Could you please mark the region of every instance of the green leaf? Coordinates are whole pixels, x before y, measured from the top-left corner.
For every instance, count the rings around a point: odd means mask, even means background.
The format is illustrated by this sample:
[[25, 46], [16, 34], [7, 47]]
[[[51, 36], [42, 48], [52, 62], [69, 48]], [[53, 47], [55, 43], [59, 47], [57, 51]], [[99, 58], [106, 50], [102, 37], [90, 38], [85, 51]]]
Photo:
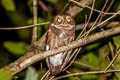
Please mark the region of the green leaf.
[[31, 13], [33, 13], [33, 6], [32, 3], [33, 5], [33, 0], [27, 0], [27, 5]]
[[1, 3], [2, 6], [8, 11], [14, 11], [15, 9], [16, 8], [13, 0], [2, 0]]
[[89, 50], [94, 49], [100, 45], [99, 43], [95, 43], [97, 44], [92, 44], [87, 46], [86, 49]]
[[45, 1], [49, 2], [53, 4], [57, 3], [58, 0], [47, 0]]
[[69, 79], [67, 80], [76, 80], [76, 78], [72, 76], [67, 78]]
[[17, 42], [8, 41], [4, 42], [4, 47], [14, 55], [20, 56], [25, 54], [29, 49], [29, 45], [23, 42]]
[[120, 72], [115, 72], [115, 74], [118, 79], [119, 80], [120, 80]]
[[47, 69], [46, 68], [42, 68], [44, 69], [41, 69], [37, 71], [39, 75], [39, 79], [43, 77], [42, 76], [46, 73]]
[[26, 75], [25, 80], [38, 80], [38, 75], [36, 71], [33, 67], [29, 67], [27, 70], [27, 71]]
[[98, 58], [97, 57], [94, 53], [91, 52], [87, 54], [89, 64], [94, 66], [98, 66], [99, 62]]
[[13, 76], [12, 79], [14, 80], [18, 80], [18, 76]]
[[13, 71], [9, 70], [0, 70], [0, 80], [11, 80], [12, 79], [12, 75]]
[[118, 55], [118, 56], [114, 63], [116, 64], [120, 64], [120, 55]]
[[119, 54], [117, 58], [114, 63], [114, 65], [117, 66], [115, 67], [119, 69], [120, 67], [120, 56]]
[[83, 75], [81, 79], [84, 80], [96, 80], [98, 77], [98, 75]]
[[109, 63], [107, 59], [106, 59], [102, 60], [102, 61], [100, 65], [100, 69], [103, 70], [109, 65]]
[[114, 38], [113, 36], [113, 41], [117, 49], [120, 47], [120, 36], [115, 36]]
[[[104, 74], [101, 74], [99, 75], [97, 80], [106, 80], [106, 76], [107, 78], [113, 75], [111, 74], [113, 73], [108, 73]], [[110, 78], [109, 80], [111, 80]], [[112, 80], [113, 80], [113, 79], [112, 78]]]
[[101, 63], [110, 53], [110, 51], [107, 45], [103, 46], [102, 47], [98, 49], [99, 59], [99, 63]]

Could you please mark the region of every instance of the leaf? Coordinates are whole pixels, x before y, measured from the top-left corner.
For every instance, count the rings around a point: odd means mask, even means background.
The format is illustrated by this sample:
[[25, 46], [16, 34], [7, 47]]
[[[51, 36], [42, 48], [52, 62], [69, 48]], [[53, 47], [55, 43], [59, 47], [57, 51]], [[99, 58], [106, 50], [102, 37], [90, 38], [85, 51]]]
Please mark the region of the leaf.
[[98, 58], [97, 57], [94, 53], [91, 52], [87, 54], [89, 64], [94, 66], [98, 66], [99, 62]]
[[[97, 80], [106, 80], [106, 78], [112, 76], [112, 73], [108, 73], [104, 74], [101, 74], [99, 75]], [[109, 80], [110, 80], [110, 79], [109, 78]], [[113, 80], [113, 79], [112, 78], [112, 80]]]
[[33, 0], [27, 0], [27, 5], [31, 13], [33, 13], [33, 7], [32, 2], [33, 4]]
[[119, 80], [120, 80], [120, 72], [115, 72], [115, 74], [118, 79]]
[[100, 65], [100, 69], [103, 70], [109, 65], [109, 63], [107, 59], [106, 59], [102, 60], [102, 61]]
[[114, 38], [113, 36], [113, 41], [117, 49], [120, 47], [120, 36], [115, 36]]
[[4, 42], [4, 47], [14, 55], [20, 56], [25, 54], [29, 49], [29, 45], [23, 42], [17, 42], [8, 41]]
[[0, 80], [11, 80], [12, 79], [12, 75], [13, 71], [9, 70], [0, 70]]
[[25, 80], [38, 80], [38, 75], [36, 71], [33, 67], [29, 67], [27, 70], [27, 71], [26, 75]]
[[98, 77], [98, 75], [84, 75], [80, 78], [83, 80], [96, 80]]
[[94, 49], [100, 45], [99, 43], [95, 43], [97, 44], [92, 44], [87, 46], [86, 49], [89, 50]]
[[2, 0], [1, 3], [2, 6], [8, 11], [14, 11], [16, 8], [13, 0]]
[[116, 64], [120, 64], [120, 53], [114, 63]]
[[49, 2], [53, 4], [57, 3], [58, 0], [47, 0], [45, 1]]
[[18, 76], [13, 76], [12, 79], [14, 80], [18, 80]]
[[120, 67], [120, 56], [119, 54], [117, 58], [114, 63], [114, 65], [117, 66], [115, 67], [119, 69]]
[[41, 69], [37, 71], [39, 75], [39, 79], [43, 77], [42, 76], [46, 73], [47, 69], [46, 68], [42, 68], [44, 69]]
[[76, 78], [72, 76], [67, 78], [69, 79], [67, 80], [76, 80]]
[[99, 59], [100, 64], [110, 53], [109, 49], [107, 45], [103, 46], [102, 47], [98, 49]]

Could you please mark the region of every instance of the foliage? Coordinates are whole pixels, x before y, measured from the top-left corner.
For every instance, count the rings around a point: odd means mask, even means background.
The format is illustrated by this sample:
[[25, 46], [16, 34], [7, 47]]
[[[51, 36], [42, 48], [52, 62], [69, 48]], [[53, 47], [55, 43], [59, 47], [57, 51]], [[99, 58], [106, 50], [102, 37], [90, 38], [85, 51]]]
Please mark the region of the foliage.
[[33, 67], [29, 67], [27, 71], [25, 80], [38, 80], [38, 75], [36, 71]]
[[[71, 73], [78, 72], [82, 72], [93, 71], [104, 70], [108, 65], [112, 59], [111, 51], [109, 45], [108, 46], [108, 41], [110, 41], [112, 45], [110, 46], [113, 48], [114, 56], [120, 47], [120, 34], [112, 36], [106, 40], [98, 41], [94, 43], [89, 44], [83, 47], [76, 59], [75, 61], [79, 62], [77, 63], [73, 63], [67, 70]], [[1, 35], [0, 42], [0, 59], [1, 63], [0, 64], [0, 68], [1, 68], [7, 65], [12, 62], [13, 62], [20, 57], [30, 50], [31, 41], [32, 35], [32, 29], [30, 28], [28, 29], [16, 30], [4, 31], [0, 31], [0, 37]], [[1, 0], [0, 3], [0, 26], [3, 27], [17, 27], [22, 26], [29, 25], [33, 24], [33, 0]], [[11, 75], [13, 71], [7, 70], [9, 71], [4, 70], [0, 70], [0, 80], [39, 80], [47, 71], [47, 66], [46, 68], [45, 63], [43, 60], [43, 69], [40, 69], [40, 65], [39, 62], [34, 64], [30, 67], [20, 72], [14, 76]], [[38, 14], [37, 19], [39, 24], [40, 23], [50, 21], [52, 20], [53, 16], [54, 16], [62, 11], [64, 7], [68, 0], [41, 0], [43, 3], [48, 9], [48, 11], [43, 10], [43, 6], [38, 3]], [[120, 72], [114, 72], [116, 73], [102, 74], [83, 75], [67, 77], [61, 80], [77, 80], [78, 78], [81, 80], [120, 80]], [[84, 10], [75, 17], [76, 23], [77, 24], [83, 24], [89, 16], [90, 11], [86, 7]], [[37, 36], [38, 40], [47, 30], [49, 25], [41, 25], [43, 26], [38, 26]], [[109, 11], [112, 12], [118, 11], [120, 7], [120, 0], [114, 0], [114, 2], [112, 6]], [[97, 9], [101, 10], [106, 0], [96, 0], [95, 5], [95, 9]], [[120, 69], [120, 55], [118, 55], [118, 56], [114, 63], [114, 67], [110, 67], [110, 69]], [[92, 17], [91, 21], [94, 21], [97, 17], [98, 13], [94, 11]], [[115, 19], [111, 20], [114, 21], [120, 21], [119, 14]], [[76, 4], [70, 3], [71, 6], [69, 6], [65, 9], [67, 10], [71, 7], [75, 5]], [[101, 30], [97, 29], [96, 30], [95, 29], [91, 34], [95, 33]], [[103, 20], [107, 19], [109, 16], [104, 15]], [[65, 72], [64, 72], [56, 76], [60, 76], [66, 74]], [[76, 32], [76, 37], [80, 32], [81, 30], [77, 31]], [[109, 1], [108, 5], [113, 0], [108, 0]], [[102, 28], [107, 29], [105, 25], [104, 27]], [[89, 28], [85, 29], [88, 30]], [[78, 63], [80, 63], [82, 64], [78, 64]], [[78, 1], [80, 0], [75, 0]]]
[[13, 71], [7, 70], [0, 70], [0, 80], [12, 80], [12, 75]]
[[2, 0], [1, 3], [2, 6], [8, 11], [14, 11], [16, 7], [13, 0]]
[[8, 41], [4, 42], [4, 45], [6, 49], [14, 55], [16, 56], [20, 56], [26, 54], [24, 53], [28, 52], [29, 48], [29, 45], [23, 42], [15, 42]]

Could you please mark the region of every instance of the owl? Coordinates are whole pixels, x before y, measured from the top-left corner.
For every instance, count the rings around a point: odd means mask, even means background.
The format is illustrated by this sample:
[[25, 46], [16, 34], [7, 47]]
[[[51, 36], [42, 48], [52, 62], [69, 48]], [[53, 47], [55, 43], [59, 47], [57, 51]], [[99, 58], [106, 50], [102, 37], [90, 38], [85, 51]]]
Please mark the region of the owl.
[[[75, 22], [73, 18], [73, 17], [68, 14], [57, 14], [59, 15], [55, 16], [49, 25], [49, 27], [47, 35], [46, 46], [46, 51], [56, 48], [60, 47], [61, 46], [65, 45], [73, 41], [75, 37]], [[56, 54], [58, 55], [49, 56], [51, 57], [46, 58], [46, 62], [50, 72], [51, 72], [52, 75], [56, 75], [60, 73], [66, 65], [68, 62], [68, 60], [72, 52], [72, 50], [67, 51], [63, 52]]]

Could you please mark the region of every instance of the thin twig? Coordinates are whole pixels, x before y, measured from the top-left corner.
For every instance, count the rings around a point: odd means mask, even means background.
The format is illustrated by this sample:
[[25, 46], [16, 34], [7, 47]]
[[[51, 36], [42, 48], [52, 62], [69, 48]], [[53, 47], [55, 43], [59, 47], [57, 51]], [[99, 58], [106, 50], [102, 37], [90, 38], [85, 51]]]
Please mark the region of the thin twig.
[[[112, 57], [114, 53], [113, 52], [112, 45], [111, 47], [112, 43], [109, 41], [108, 40], [108, 45], [110, 49], [112, 55]], [[108, 5], [108, 8], [104, 11], [107, 12], [108, 12], [114, 1], [114, 0]], [[103, 17], [104, 17], [104, 14], [102, 14], [100, 19], [98, 23], [100, 23], [101, 22]], [[110, 61], [110, 64], [106, 67], [105, 72], [106, 72], [111, 65], [110, 66], [111, 62]], [[102, 31], [105, 29], [101, 28], [101, 32]], [[103, 7], [104, 8], [105, 8], [107, 4]], [[108, 2], [108, 1], [107, 0], [107, 2]], [[108, 56], [108, 58], [109, 58], [109, 57]]]
[[67, 3], [61, 11], [60, 13], [64, 13], [64, 12], [69, 5], [70, 4], [70, 0], [68, 0], [68, 2]]
[[[112, 66], [115, 70], [116, 68], [114, 64], [113, 63]], [[107, 55], [107, 58], [110, 64], [110, 59]]]
[[114, 62], [118, 56], [120, 52], [120, 49], [119, 49], [116, 54], [115, 56], [107, 67], [104, 71], [105, 73], [107, 71]]
[[[75, 80], [80, 80], [80, 78], [79, 77], [75, 77]], [[71, 72], [67, 70], [66, 69], [66, 73], [71, 74]]]
[[89, 23], [92, 16], [93, 11], [95, 2], [95, 0], [93, 0], [93, 3], [92, 8], [90, 14], [90, 15], [87, 22], [84, 27], [81, 33], [78, 38], [80, 38], [80, 37], [83, 33], [86, 28], [87, 28]]
[[44, 80], [48, 80], [50, 75], [50, 71], [46, 76]]
[[120, 10], [118, 11], [113, 15], [100, 23], [94, 27], [90, 30], [86, 32], [86, 33], [82, 35], [82, 37], [89, 33], [91, 31], [97, 28], [97, 27], [102, 25], [116, 16], [117, 16], [118, 13], [120, 13]]
[[7, 28], [3, 27], [0, 27], [0, 30], [16, 30], [28, 28], [35, 27], [37, 27], [41, 25], [45, 25], [51, 23], [49, 22], [42, 22], [44, 23], [40, 23], [31, 25], [18, 27], [5, 27]]
[[[63, 70], [64, 72], [66, 69], [69, 68], [75, 60], [80, 50], [81, 50], [81, 48], [76, 49], [73, 53], [70, 58], [69, 61], [71, 62]], [[73, 59], [72, 58], [73, 58]], [[72, 59], [72, 60], [71, 59]], [[70, 60], [71, 60], [71, 61]]]
[[44, 11], [48, 12], [48, 9], [46, 5], [40, 0], [38, 0], [38, 4], [41, 6]]
[[49, 69], [42, 77], [40, 80], [44, 80], [44, 79], [49, 72]]
[[[86, 5], [80, 3], [74, 0], [70, 0], [70, 1], [75, 3], [79, 6], [85, 8], [92, 9], [92, 8]], [[115, 12], [111, 12], [105, 13], [107, 12], [102, 12], [102, 14], [107, 15], [111, 15], [115, 14]], [[102, 11], [95, 9], [92, 10], [99, 13]], [[120, 13], [116, 13], [119, 14], [120, 14]]]
[[103, 12], [105, 7], [107, 4], [108, 0], [106, 0], [106, 1], [104, 5], [97, 18], [94, 23], [90, 29], [87, 33], [86, 35], [88, 35], [93, 29], [97, 23], [99, 19], [102, 15], [102, 11]]
[[56, 76], [51, 76], [49, 80], [54, 80], [52, 79]]
[[112, 58], [113, 60], [114, 56], [114, 53], [112, 43], [109, 41], [108, 43], [110, 50]]
[[[75, 5], [76, 6], [70, 6], [68, 10], [65, 12], [73, 16], [75, 16], [79, 13], [85, 9], [86, 8], [80, 7], [79, 7]], [[94, 1], [92, 0], [80, 0], [79, 3], [81, 3], [85, 5], [89, 5]]]
[[[81, 47], [74, 50], [73, 54], [70, 57], [68, 61], [70, 62], [69, 65], [68, 65], [63, 70], [64, 71], [70, 66], [70, 67], [76, 58], [81, 49]], [[85, 24], [85, 26], [82, 31], [79, 35], [76, 40], [80, 39], [80, 37], [86, 29], [91, 18], [93, 12], [93, 10], [91, 10], [90, 15], [86, 24]], [[94, 8], [95, 0], [93, 0], [93, 5], [92, 5], [92, 8]], [[73, 60], [71, 61], [71, 59]], [[73, 59], [72, 59], [73, 58]]]
[[[98, 27], [104, 27], [105, 26], [106, 28], [110, 28], [117, 27], [115, 26], [119, 24], [119, 21], [110, 21], [112, 22], [107, 22], [100, 26]], [[76, 26], [76, 30], [80, 30], [84, 28], [85, 23], [80, 23], [82, 24], [77, 24]], [[90, 28], [94, 23], [95, 22], [89, 22], [88, 27]], [[97, 24], [98, 24], [98, 23], [97, 22]]]
[[[33, 24], [37, 24], [37, 0], [33, 0]], [[32, 42], [32, 45], [37, 39], [37, 27], [33, 27]]]
[[[70, 74], [61, 76], [54, 78], [54, 80], [58, 80], [61, 79], [72, 76], [82, 75], [95, 74], [105, 74], [104, 71], [105, 70], [101, 71], [95, 71], [83, 72], [72, 73]], [[120, 72], [119, 68], [118, 70], [109, 70], [105, 72], [107, 73]]]
[[90, 68], [91, 69], [98, 70], [100, 69], [96, 67], [91, 65], [86, 64], [81, 62], [75, 61], [74, 64], [76, 64], [86, 67]]

